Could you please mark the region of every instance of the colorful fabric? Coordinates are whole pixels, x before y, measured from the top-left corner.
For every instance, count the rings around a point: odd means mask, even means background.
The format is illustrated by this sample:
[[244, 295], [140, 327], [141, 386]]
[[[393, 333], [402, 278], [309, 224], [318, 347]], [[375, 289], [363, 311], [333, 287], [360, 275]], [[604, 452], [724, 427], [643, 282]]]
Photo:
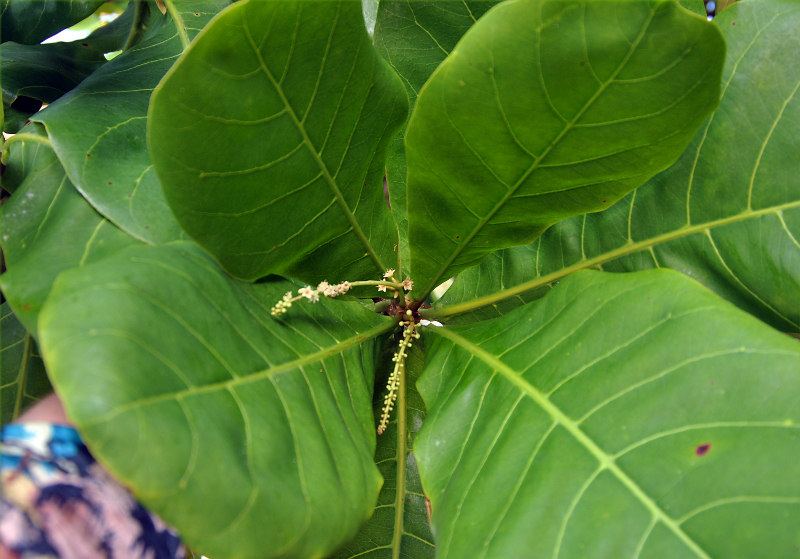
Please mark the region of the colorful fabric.
[[73, 427], [45, 423], [8, 424], [2, 428], [2, 514], [0, 518], [0, 536], [4, 545], [23, 559], [173, 559], [186, 557], [178, 534], [157, 517], [149, 512], [94, 459]]

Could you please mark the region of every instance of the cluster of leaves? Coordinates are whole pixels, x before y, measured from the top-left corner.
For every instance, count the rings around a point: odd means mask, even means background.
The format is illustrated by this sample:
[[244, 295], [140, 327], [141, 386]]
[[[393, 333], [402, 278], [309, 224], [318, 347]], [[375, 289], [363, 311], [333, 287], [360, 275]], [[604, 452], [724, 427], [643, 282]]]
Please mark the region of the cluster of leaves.
[[[800, 332], [800, 163], [796, 147], [800, 117], [800, 6], [793, 2], [743, 0], [707, 22], [700, 0], [585, 1], [417, 2], [134, 1], [117, 21], [77, 43], [37, 44], [96, 10], [99, 1], [3, 1], [3, 131], [15, 134], [3, 145], [3, 188], [12, 195], [2, 208], [0, 234], [8, 270], [3, 276], [3, 422], [44, 389], [43, 368], [93, 452], [146, 504], [179, 529], [189, 546], [211, 557], [791, 557], [800, 545], [800, 346], [787, 334]], [[304, 285], [346, 281], [361, 285], [332, 300], [297, 301], [284, 314], [269, 311]], [[415, 281], [409, 297], [380, 301], [373, 285], [390, 267]], [[395, 416], [379, 438], [376, 429], [390, 370], [396, 390]], [[445, 324], [414, 327], [423, 337], [410, 348], [397, 320], [407, 314]], [[405, 339], [400, 367], [389, 362], [399, 339]], [[453, 284], [440, 299], [433, 289], [452, 276]]]

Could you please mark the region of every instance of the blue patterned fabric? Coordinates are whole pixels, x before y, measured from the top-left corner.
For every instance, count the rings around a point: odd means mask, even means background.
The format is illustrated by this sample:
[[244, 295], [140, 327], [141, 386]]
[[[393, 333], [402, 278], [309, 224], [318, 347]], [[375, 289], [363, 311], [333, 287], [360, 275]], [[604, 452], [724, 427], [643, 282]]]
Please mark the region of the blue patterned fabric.
[[73, 427], [45, 423], [8, 424], [2, 428], [2, 447], [0, 472], [2, 476], [2, 514], [0, 518], [0, 536], [4, 545], [22, 559], [176, 559], [185, 557], [185, 551], [178, 534], [157, 517], [149, 512], [94, 459]]

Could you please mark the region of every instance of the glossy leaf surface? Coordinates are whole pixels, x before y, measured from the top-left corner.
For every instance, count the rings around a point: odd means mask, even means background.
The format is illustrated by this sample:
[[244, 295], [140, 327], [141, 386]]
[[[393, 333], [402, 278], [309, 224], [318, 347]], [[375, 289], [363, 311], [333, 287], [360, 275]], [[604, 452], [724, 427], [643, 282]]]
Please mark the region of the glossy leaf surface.
[[725, 45], [718, 31], [711, 23], [671, 2], [575, 2], [520, 0], [496, 7], [474, 25], [443, 65], [435, 72], [419, 97], [406, 136], [411, 267], [420, 295], [427, 294], [434, 286], [500, 248], [531, 242], [553, 223], [568, 216], [604, 209], [677, 159], [696, 130], [716, 104]]
[[2, 426], [17, 419], [22, 411], [52, 390], [34, 339], [13, 313], [8, 302], [4, 302], [0, 308], [0, 395], [2, 406]]
[[[679, 162], [606, 212], [573, 218], [556, 225], [530, 247], [510, 249], [502, 257], [504, 268], [531, 267], [530, 281], [519, 283], [516, 291], [540, 286], [578, 269], [595, 266], [611, 271], [628, 271], [659, 267], [673, 268], [695, 278], [725, 298], [782, 330], [800, 332], [800, 160], [797, 156], [799, 110], [800, 61], [791, 54], [800, 48], [800, 37], [793, 31], [800, 26], [800, 6], [793, 2], [745, 2], [725, 10], [716, 20], [729, 42], [720, 107], [697, 134]], [[487, 267], [478, 272], [485, 278], [498, 271]], [[465, 272], [464, 282], [473, 284], [472, 270]], [[493, 288], [488, 288], [478, 296], [488, 296]]]
[[48, 371], [70, 414], [94, 452], [140, 499], [178, 529], [189, 546], [206, 555], [228, 557], [312, 557], [328, 553], [352, 537], [373, 509], [381, 477], [374, 463], [375, 435], [371, 407], [375, 359], [373, 338], [391, 329], [395, 321], [364, 309], [358, 302], [327, 301], [294, 304], [289, 321], [271, 319], [269, 308], [295, 285], [284, 281], [247, 285], [228, 278], [195, 244], [179, 243], [156, 247], [135, 247], [99, 263], [60, 275], [40, 319], [40, 338]]
[[789, 557], [797, 544], [796, 524], [800, 519], [800, 413], [796, 404], [800, 389], [800, 347], [795, 340], [777, 332], [676, 272], [654, 271], [618, 275], [586, 271], [567, 278], [542, 299], [503, 316], [471, 326], [426, 330], [428, 361], [419, 386], [429, 413], [415, 446], [423, 482], [432, 505], [438, 557], [680, 558], [689, 557]]
[[[21, 321], [29, 331], [36, 333], [38, 315], [57, 275], [65, 270], [99, 260], [138, 241], [121, 231], [95, 211], [73, 186], [52, 149], [45, 145], [31, 141], [13, 144], [6, 172], [19, 186], [0, 209], [0, 238], [7, 270], [0, 278], [0, 286]], [[23, 130], [24, 134], [41, 136], [40, 127], [30, 126]]]
[[[253, 279], [272, 273], [289, 274], [309, 282], [373, 276], [392, 265], [396, 238], [381, 184], [382, 167], [387, 142], [406, 114], [406, 99], [401, 84], [371, 47], [359, 3], [256, 2], [242, 2], [230, 7], [202, 34], [155, 92], [151, 109], [149, 136], [155, 163], [171, 206], [183, 228], [208, 250], [235, 276]], [[209, 75], [214, 76], [214, 88], [207, 87]]]

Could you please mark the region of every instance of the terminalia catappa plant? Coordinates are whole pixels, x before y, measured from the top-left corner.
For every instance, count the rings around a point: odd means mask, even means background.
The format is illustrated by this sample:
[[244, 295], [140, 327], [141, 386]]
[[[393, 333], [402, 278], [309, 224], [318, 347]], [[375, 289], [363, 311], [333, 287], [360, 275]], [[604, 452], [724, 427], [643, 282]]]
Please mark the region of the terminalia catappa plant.
[[796, 557], [800, 543], [800, 349], [793, 335], [800, 331], [800, 3], [743, 0], [707, 22], [700, 1], [676, 1], [338, 2], [241, 1], [237, 2], [133, 2], [119, 19], [78, 43], [36, 44], [97, 8], [98, 2], [4, 3], [2, 54], [6, 144], [1, 236], [8, 270], [3, 276], [3, 420], [38, 391], [43, 369], [94, 453], [139, 499], [177, 527], [191, 548], [210, 557], [677, 558]]

